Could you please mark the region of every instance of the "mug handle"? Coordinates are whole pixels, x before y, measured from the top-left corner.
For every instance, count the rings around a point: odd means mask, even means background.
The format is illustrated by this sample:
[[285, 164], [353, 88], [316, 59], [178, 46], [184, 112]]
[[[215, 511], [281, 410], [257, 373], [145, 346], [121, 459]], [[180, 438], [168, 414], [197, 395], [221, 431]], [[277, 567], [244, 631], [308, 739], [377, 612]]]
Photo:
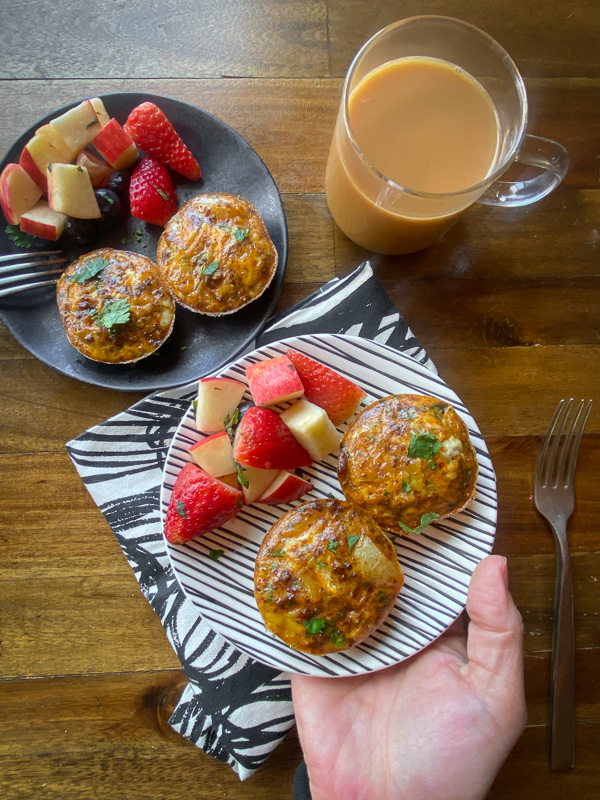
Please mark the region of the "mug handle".
[[569, 160], [566, 149], [560, 144], [555, 141], [527, 134], [514, 161], [536, 167], [544, 171], [534, 177], [527, 180], [510, 182], [498, 180], [494, 182], [479, 199], [478, 202], [496, 206], [515, 207], [527, 205], [536, 202], [546, 196], [560, 184], [568, 170]]

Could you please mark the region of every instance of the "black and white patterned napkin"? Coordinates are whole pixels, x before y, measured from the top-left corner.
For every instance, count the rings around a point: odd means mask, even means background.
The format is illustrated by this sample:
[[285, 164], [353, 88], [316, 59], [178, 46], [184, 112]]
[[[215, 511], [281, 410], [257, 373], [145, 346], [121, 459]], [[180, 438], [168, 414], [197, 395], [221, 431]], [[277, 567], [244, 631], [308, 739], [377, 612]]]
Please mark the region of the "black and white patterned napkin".
[[[144, 593], [160, 619], [189, 681], [169, 722], [172, 727], [208, 753], [231, 765], [243, 781], [252, 774], [283, 738], [294, 722], [289, 677], [242, 654], [206, 625], [194, 603], [184, 595], [172, 571], [163, 539], [159, 506], [160, 487], [167, 450], [181, 418], [189, 406], [190, 386], [152, 394], [122, 413], [94, 427], [67, 444], [68, 451], [87, 488], [112, 529]], [[333, 280], [292, 308], [271, 319], [254, 345], [258, 347], [291, 336], [314, 333], [342, 333], [372, 339], [403, 351], [434, 370], [430, 360], [390, 300], [367, 261], [347, 277]]]

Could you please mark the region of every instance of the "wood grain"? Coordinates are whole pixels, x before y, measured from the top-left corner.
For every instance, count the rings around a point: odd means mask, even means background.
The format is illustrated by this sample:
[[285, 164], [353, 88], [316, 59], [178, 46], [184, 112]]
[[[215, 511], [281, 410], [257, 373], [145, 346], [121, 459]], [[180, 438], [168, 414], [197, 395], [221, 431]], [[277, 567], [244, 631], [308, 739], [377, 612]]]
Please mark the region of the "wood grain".
[[[256, 0], [250, 5], [241, 0], [230, 0], [216, 8], [210, 0], [205, 0], [183, 5], [176, 0], [165, 0], [157, 5], [141, 0], [130, 0], [126, 3], [99, 2], [92, 8], [76, 0], [61, 0], [60, 10], [44, 9], [43, 4], [4, 0], [2, 9], [3, 21], [0, 45], [3, 55], [0, 77], [16, 79], [28, 78], [48, 80], [102, 75], [118, 79], [125, 76], [139, 80], [174, 74], [180, 77], [269, 75], [288, 76], [322, 75], [327, 69], [326, 10], [324, 0]], [[22, 47], [23, 30], [29, 33], [28, 47]], [[69, 38], [64, 39], [65, 23], [68, 19]]]
[[548, 15], [550, 10], [544, 0], [531, 0], [525, 4], [512, 0], [500, 3], [465, 2], [461, 0], [386, 0], [374, 4], [366, 15], [361, 0], [328, 0], [328, 23], [331, 46], [331, 74], [340, 76], [345, 73], [354, 55], [366, 40], [382, 28], [398, 20], [422, 14], [436, 14], [459, 18], [482, 29], [500, 43], [509, 53], [525, 76], [559, 77], [584, 75], [591, 77], [600, 77], [596, 44], [600, 34], [600, 29], [594, 0], [580, 0], [575, 4], [565, 4], [553, 10], [551, 24]]

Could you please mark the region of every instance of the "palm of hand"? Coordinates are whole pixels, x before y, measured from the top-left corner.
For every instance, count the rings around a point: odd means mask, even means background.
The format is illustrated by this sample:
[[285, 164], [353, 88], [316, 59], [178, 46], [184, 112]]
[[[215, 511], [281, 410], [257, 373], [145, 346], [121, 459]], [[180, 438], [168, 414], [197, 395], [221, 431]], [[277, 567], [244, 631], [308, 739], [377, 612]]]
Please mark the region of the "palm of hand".
[[[505, 587], [490, 584], [497, 596], [490, 597], [489, 579], [497, 564], [487, 568], [487, 618], [476, 620], [480, 609], [468, 607], [472, 617], [468, 648], [460, 621], [428, 649], [403, 664], [371, 675], [337, 680], [293, 677], [294, 702], [300, 735], [311, 780], [312, 800], [469, 800], [484, 797], [498, 769], [522, 731], [525, 715], [521, 669], [521, 622]], [[476, 597], [478, 580], [474, 576]]]

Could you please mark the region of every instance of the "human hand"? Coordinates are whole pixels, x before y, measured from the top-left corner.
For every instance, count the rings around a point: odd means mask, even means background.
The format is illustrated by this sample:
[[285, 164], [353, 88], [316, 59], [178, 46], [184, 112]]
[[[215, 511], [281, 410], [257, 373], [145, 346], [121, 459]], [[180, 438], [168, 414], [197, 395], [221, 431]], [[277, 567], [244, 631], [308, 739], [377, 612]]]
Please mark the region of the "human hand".
[[430, 647], [402, 664], [369, 675], [332, 679], [292, 675], [293, 700], [300, 740], [308, 769], [313, 800], [480, 800], [486, 795], [499, 769], [526, 726], [526, 710], [523, 685], [523, 623], [509, 592], [506, 558], [490, 555], [476, 566], [469, 588], [467, 606], [470, 622], [466, 638], [461, 618]]

